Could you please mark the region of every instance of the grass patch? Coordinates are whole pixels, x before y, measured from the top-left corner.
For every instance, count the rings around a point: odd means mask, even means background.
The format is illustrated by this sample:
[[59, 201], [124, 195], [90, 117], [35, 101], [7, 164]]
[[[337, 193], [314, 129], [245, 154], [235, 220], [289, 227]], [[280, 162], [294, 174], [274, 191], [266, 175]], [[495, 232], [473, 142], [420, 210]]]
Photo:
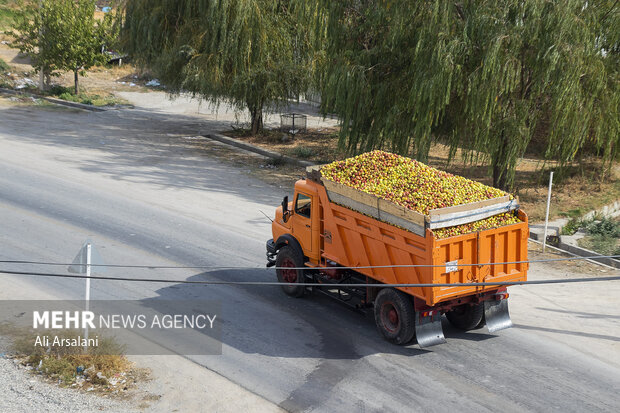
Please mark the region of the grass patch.
[[108, 95], [102, 95], [94, 93], [84, 92], [75, 95], [72, 88], [70, 88], [58, 85], [55, 85], [45, 92], [45, 95], [72, 102], [101, 107], [106, 106], [127, 105], [130, 103], [125, 100], [110, 94]]
[[92, 390], [104, 391], [125, 390], [135, 381], [132, 377], [132, 363], [122, 354], [124, 349], [111, 338], [99, 337], [99, 345], [95, 347], [89, 347], [87, 352], [80, 347], [71, 347], [55, 345], [51, 342], [49, 346], [34, 346], [36, 337], [45, 335], [72, 340], [81, 336], [82, 332], [71, 330], [66, 330], [47, 334], [40, 331], [36, 332], [3, 323], [0, 327], [0, 334], [11, 338], [12, 343], [13, 357], [29, 369], [63, 386], [68, 386]]
[[579, 246], [593, 251], [603, 255], [620, 255], [620, 246], [618, 238], [602, 235], [589, 235], [585, 237], [578, 240], [578, 244]]
[[279, 130], [264, 130], [260, 133], [256, 135], [252, 135], [250, 129], [239, 128], [225, 133], [225, 134], [231, 137], [294, 157], [319, 163], [326, 163], [346, 157], [346, 153], [338, 148], [337, 142], [338, 138], [337, 136], [338, 130], [335, 128], [309, 129], [305, 132], [298, 132], [292, 140], [289, 135]]
[[9, 66], [4, 60], [0, 58], [0, 72], [5, 72], [9, 71], [10, 67]]
[[16, 1], [12, 0], [0, 0], [0, 32], [10, 29], [16, 15], [18, 6]]
[[304, 159], [307, 159], [312, 157], [316, 155], [314, 149], [308, 147], [302, 146], [297, 146], [290, 152], [293, 156]]

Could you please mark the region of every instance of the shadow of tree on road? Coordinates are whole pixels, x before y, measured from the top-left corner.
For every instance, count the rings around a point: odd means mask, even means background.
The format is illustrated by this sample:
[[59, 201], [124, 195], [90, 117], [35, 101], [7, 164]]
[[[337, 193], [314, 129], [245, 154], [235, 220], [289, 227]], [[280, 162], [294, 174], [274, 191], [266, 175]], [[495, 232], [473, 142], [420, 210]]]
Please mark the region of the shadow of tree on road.
[[256, 184], [243, 170], [221, 161], [214, 161], [211, 156], [223, 151], [217, 144], [207, 145], [208, 139], [185, 139], [189, 137], [196, 137], [228, 127], [225, 121], [203, 120], [197, 117], [140, 110], [111, 110], [104, 112], [89, 112], [71, 109], [61, 110], [42, 107], [20, 106], [0, 109], [0, 137], [7, 141], [12, 139], [19, 142], [28, 142], [60, 148], [93, 150], [99, 153], [86, 159], [78, 153], [73, 157], [69, 156], [62, 161], [73, 165], [83, 171], [118, 180], [147, 183], [165, 188], [183, 188], [233, 194], [245, 198], [251, 197], [258, 202], [272, 204], [281, 198], [280, 191], [269, 192], [255, 188]]

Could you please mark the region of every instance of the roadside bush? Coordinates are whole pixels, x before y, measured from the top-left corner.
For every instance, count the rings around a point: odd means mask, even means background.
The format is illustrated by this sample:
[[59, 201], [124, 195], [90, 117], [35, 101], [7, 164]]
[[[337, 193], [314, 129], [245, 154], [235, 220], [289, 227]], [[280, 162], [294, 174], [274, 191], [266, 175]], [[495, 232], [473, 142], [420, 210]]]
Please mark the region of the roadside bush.
[[72, 94], [72, 92], [71, 88], [55, 84], [55, 85], [50, 86], [45, 92], [46, 95], [55, 96], [59, 97], [59, 96], [67, 93]]
[[569, 221], [562, 231], [566, 235], [573, 235], [578, 229], [583, 228], [588, 235], [578, 240], [578, 245], [582, 247], [604, 255], [620, 255], [620, 222], [606, 217], [596, 217], [588, 220], [581, 220], [575, 217]]
[[578, 218], [572, 218], [562, 229], [562, 235], [572, 235], [582, 228], [590, 235], [595, 236], [601, 236], [613, 238], [620, 238], [620, 222], [606, 217], [596, 217], [591, 219], [585, 220]]
[[620, 238], [620, 222], [618, 222], [609, 218], [599, 218], [586, 223], [585, 228], [587, 232], [591, 235], [608, 237], [615, 238]]
[[301, 146], [294, 148], [292, 151], [292, 153], [295, 157], [307, 159], [315, 155], [315, 151], [313, 149], [306, 147]]
[[572, 235], [576, 233], [582, 225], [582, 221], [578, 218], [571, 218], [567, 223], [567, 224], [562, 227], [562, 235]]

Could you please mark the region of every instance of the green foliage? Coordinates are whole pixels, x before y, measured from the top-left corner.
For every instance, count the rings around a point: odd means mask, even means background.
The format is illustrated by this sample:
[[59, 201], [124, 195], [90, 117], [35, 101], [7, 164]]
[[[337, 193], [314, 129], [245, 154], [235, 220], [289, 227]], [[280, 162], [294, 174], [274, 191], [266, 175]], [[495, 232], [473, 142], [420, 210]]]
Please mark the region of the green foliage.
[[562, 235], [572, 235], [576, 233], [582, 226], [582, 220], [577, 217], [572, 217], [562, 228]]
[[581, 219], [577, 217], [572, 218], [564, 227], [562, 231], [564, 235], [572, 235], [581, 228], [585, 230], [587, 234], [595, 237], [620, 238], [620, 222], [611, 218], [598, 216], [590, 219]]
[[524, 153], [535, 132], [543, 135], [546, 143], [543, 158], [559, 160], [558, 174], [585, 148], [591, 148], [608, 162], [616, 158], [620, 125], [618, 82], [620, 13], [614, 12], [615, 1], [586, 2], [581, 1], [551, 2], [542, 0], [474, 1], [453, 2], [396, 0], [392, 1], [322, 0], [318, 2], [303, 2], [305, 20], [314, 22], [318, 86], [321, 92], [323, 113], [338, 113], [343, 123], [339, 142], [353, 153], [384, 148], [425, 161], [433, 138], [450, 143], [452, 159], [458, 148], [464, 148], [464, 158], [471, 162], [488, 161], [496, 186], [503, 189], [512, 185], [516, 162]]
[[600, 218], [598, 219], [594, 219], [588, 222], [585, 222], [585, 228], [588, 234], [595, 235], [611, 237], [616, 238], [620, 238], [620, 222], [614, 220], [609, 218]]
[[16, 9], [16, 1], [10, 0], [0, 0], [0, 31], [5, 30], [9, 28], [11, 23], [17, 14]]
[[291, 11], [289, 1], [253, 0], [207, 1], [135, 0], [127, 3], [123, 36], [126, 49], [140, 63], [147, 66], [174, 92], [189, 91], [215, 102], [226, 100], [239, 109], [248, 108], [252, 117], [252, 132], [257, 133], [262, 127], [262, 110], [267, 105], [276, 105], [285, 103], [289, 97], [304, 90], [310, 74], [310, 68], [306, 58], [308, 43], [303, 22], [297, 21]]
[[84, 75], [89, 68], [105, 61], [105, 57], [101, 52], [102, 45], [109, 41], [113, 33], [113, 23], [110, 16], [98, 23], [94, 18], [95, 0], [42, 0], [28, 5], [23, 5], [21, 11], [17, 14], [13, 28], [9, 33], [14, 39], [11, 46], [30, 56], [35, 70], [42, 71], [49, 76], [54, 74], [58, 71], [70, 71], [74, 72], [75, 93], [78, 94], [78, 75]]

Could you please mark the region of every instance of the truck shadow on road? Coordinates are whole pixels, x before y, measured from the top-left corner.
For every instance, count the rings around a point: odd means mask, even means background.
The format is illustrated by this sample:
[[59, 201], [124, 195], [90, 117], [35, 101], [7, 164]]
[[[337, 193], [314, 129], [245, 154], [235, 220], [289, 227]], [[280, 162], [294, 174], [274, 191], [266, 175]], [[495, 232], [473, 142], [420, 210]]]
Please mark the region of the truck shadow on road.
[[[266, 356], [303, 358], [314, 357], [333, 359], [356, 359], [378, 353], [389, 353], [405, 355], [416, 355], [428, 352], [413, 345], [402, 347], [385, 342], [378, 334], [372, 317], [351, 310], [330, 298], [315, 293], [300, 299], [296, 299], [286, 296], [279, 286], [177, 284], [158, 289], [159, 299], [174, 300], [185, 298], [220, 301], [222, 307], [223, 343], [247, 354], [261, 354]], [[249, 269], [245, 270], [226, 270], [205, 272], [188, 278], [189, 281], [275, 281], [275, 272], [264, 269]]]
[[[158, 290], [158, 300], [198, 299], [219, 301], [222, 307], [223, 343], [247, 354], [259, 354], [272, 357], [343, 359], [358, 359], [379, 353], [409, 356], [423, 355], [435, 350], [419, 348], [415, 340], [406, 346], [398, 346], [385, 341], [377, 331], [371, 311], [366, 314], [351, 310], [340, 303], [321, 294], [315, 293], [300, 299], [291, 298], [285, 295], [278, 286], [175, 284]], [[274, 281], [275, 275], [271, 269], [248, 269], [244, 270], [226, 270], [205, 272], [188, 278], [189, 281], [229, 281], [233, 282], [256, 281]], [[454, 328], [444, 318], [443, 325], [446, 338], [467, 341], [483, 341], [496, 337], [482, 332], [463, 332]]]
[[592, 338], [600, 340], [607, 340], [611, 341], [620, 342], [620, 337], [598, 334], [590, 333], [579, 331], [573, 331], [557, 329], [542, 327], [531, 326], [519, 324], [515, 324], [514, 327], [518, 329], [540, 331], [560, 334], [565, 335], [570, 335], [584, 337]]

